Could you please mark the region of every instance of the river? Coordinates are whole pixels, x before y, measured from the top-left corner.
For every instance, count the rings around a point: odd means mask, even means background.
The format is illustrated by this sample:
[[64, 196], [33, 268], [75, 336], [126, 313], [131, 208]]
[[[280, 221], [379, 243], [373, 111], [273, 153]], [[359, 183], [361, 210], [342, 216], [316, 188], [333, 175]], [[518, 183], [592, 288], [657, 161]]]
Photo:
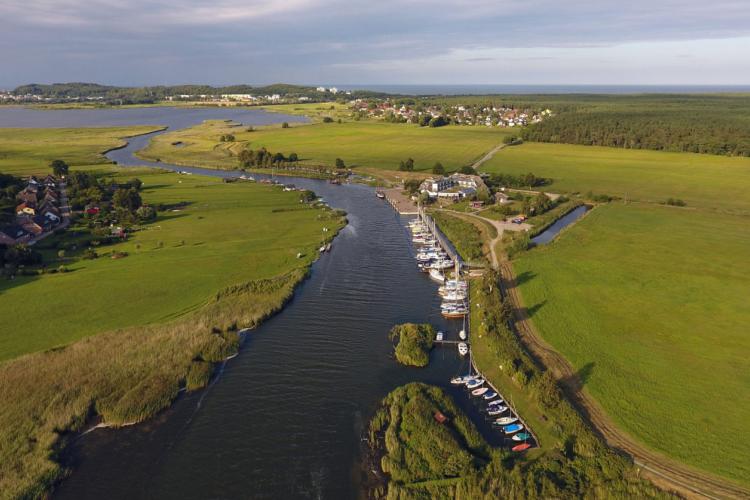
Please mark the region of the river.
[[[56, 489], [54, 496], [62, 499], [111, 498], [356, 498], [361, 493], [360, 470], [363, 431], [381, 399], [395, 387], [411, 381], [424, 381], [445, 387], [479, 425], [480, 430], [492, 444], [498, 444], [498, 435], [490, 430], [462, 389], [451, 387], [447, 380], [468, 368], [452, 347], [439, 347], [432, 351], [430, 365], [422, 370], [397, 365], [387, 333], [395, 323], [428, 321], [454, 339], [462, 324], [441, 318], [436, 285], [416, 268], [406, 222], [366, 186], [352, 184], [337, 186], [318, 180], [285, 177], [286, 181], [316, 191], [333, 207], [347, 210], [349, 223], [336, 238], [330, 253], [323, 254], [285, 309], [248, 334], [239, 355], [228, 362], [211, 388], [181, 397], [171, 408], [145, 424], [117, 430], [99, 429], [76, 440], [64, 457], [75, 472]], [[123, 166], [148, 165], [216, 176], [238, 176], [239, 172], [216, 171], [140, 161], [132, 155], [149, 140], [141, 136], [122, 149], [110, 152], [109, 157]], [[210, 109], [210, 118], [231, 118], [249, 125], [300, 119], [256, 110], [240, 119], [233, 109]], [[195, 117], [170, 120], [157, 114], [139, 124], [159, 123], [177, 128], [195, 123]], [[0, 126], [9, 126], [0, 107]]]

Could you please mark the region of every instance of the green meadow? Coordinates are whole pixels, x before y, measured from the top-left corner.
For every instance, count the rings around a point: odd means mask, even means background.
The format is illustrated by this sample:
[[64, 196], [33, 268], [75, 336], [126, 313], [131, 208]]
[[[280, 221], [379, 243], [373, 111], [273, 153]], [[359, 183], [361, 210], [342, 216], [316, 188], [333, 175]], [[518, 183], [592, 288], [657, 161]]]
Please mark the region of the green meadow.
[[750, 434], [745, 430], [750, 413], [750, 337], [746, 336], [750, 315], [746, 297], [750, 278], [750, 225], [746, 216], [719, 216], [711, 212], [652, 205], [615, 203], [598, 207], [549, 245], [532, 249], [514, 262], [524, 300], [539, 331], [574, 365], [586, 387], [621, 427], [646, 444], [684, 462], [748, 484], [750, 473]]
[[[416, 171], [430, 172], [435, 162], [441, 162], [446, 169], [453, 170], [472, 163], [501, 142], [506, 132], [491, 128], [449, 126], [437, 128], [421, 127], [414, 125], [368, 122], [318, 123], [294, 125], [286, 129], [278, 125], [256, 129], [252, 131], [223, 122], [212, 121], [186, 130], [167, 133], [156, 137], [139, 156], [152, 160], [157, 159], [179, 164], [195, 163], [214, 168], [235, 168], [237, 164], [235, 156], [241, 148], [259, 149], [263, 147], [274, 153], [279, 152], [284, 154], [297, 153], [302, 164], [333, 166], [337, 157], [343, 159], [347, 167], [366, 167], [389, 170], [397, 170], [401, 161], [414, 158]], [[221, 143], [219, 137], [229, 132], [235, 136], [235, 142]]]
[[[123, 180], [137, 175], [144, 183], [142, 194], [145, 202], [154, 205], [187, 203], [183, 208], [161, 212], [157, 220], [138, 232], [125, 243], [99, 248], [100, 254], [112, 250], [128, 252], [128, 257], [117, 260], [103, 257], [93, 260], [63, 261], [71, 272], [0, 281], [0, 312], [5, 325], [0, 336], [0, 360], [69, 343], [89, 335], [118, 328], [164, 321], [198, 308], [222, 288], [251, 280], [274, 277], [308, 265], [316, 255], [315, 249], [323, 238], [323, 226], [335, 227], [333, 221], [319, 219], [320, 211], [298, 204], [299, 193], [288, 193], [272, 186], [243, 183], [222, 183], [220, 179], [147, 171], [128, 171], [121, 173]], [[37, 304], [54, 316], [54, 329], [48, 321], [31, 321], [16, 313], [21, 304]], [[56, 250], [49, 257], [52, 267], [58, 266]], [[297, 252], [304, 253], [304, 258], [296, 259]], [[46, 246], [53, 246], [54, 242], [44, 242]]]
[[547, 189], [551, 191], [605, 194], [635, 200], [654, 202], [663, 202], [670, 198], [681, 198], [691, 207], [709, 207], [736, 213], [750, 213], [750, 195], [747, 189], [750, 184], [750, 158], [714, 156], [688, 153], [677, 153], [559, 144], [525, 143], [520, 145], [502, 149], [490, 160], [482, 165], [480, 170], [491, 173], [518, 174], [532, 172], [538, 176], [551, 178], [553, 182]]
[[162, 127], [146, 126], [133, 126], [129, 127], [81, 128], [0, 128], [0, 172], [22, 176], [49, 172], [48, 165], [53, 159], [61, 159], [78, 169], [86, 169], [112, 163], [101, 154], [108, 150], [125, 145], [125, 138], [158, 130]]

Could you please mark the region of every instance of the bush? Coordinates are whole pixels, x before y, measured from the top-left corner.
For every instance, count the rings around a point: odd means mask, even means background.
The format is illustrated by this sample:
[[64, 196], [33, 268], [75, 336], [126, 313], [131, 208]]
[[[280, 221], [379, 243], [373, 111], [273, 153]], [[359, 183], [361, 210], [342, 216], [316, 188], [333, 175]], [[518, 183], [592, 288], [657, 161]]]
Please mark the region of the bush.
[[409, 366], [425, 367], [429, 362], [429, 353], [432, 348], [435, 335], [435, 330], [430, 324], [419, 324], [407, 323], [400, 325], [395, 325], [389, 334], [389, 339], [398, 341], [395, 350], [396, 359], [402, 364]]
[[322, 118], [323, 123], [330, 123], [334, 122], [333, 118], [329, 117], [330, 116], [326, 116]]

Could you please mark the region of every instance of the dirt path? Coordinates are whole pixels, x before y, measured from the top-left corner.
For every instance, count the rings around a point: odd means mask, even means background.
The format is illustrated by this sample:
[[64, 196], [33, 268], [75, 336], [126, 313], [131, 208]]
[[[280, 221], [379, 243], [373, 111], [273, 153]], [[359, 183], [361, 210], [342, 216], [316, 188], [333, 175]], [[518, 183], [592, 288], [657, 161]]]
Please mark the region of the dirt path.
[[492, 158], [496, 153], [508, 145], [506, 144], [500, 144], [491, 150], [487, 153], [481, 158], [472, 164], [471, 167], [475, 169], [475, 170], [484, 163]]
[[515, 329], [519, 337], [537, 360], [547, 367], [560, 383], [568, 396], [579, 412], [591, 425], [598, 434], [612, 447], [632, 457], [636, 465], [640, 466], [644, 474], [658, 485], [674, 489], [684, 496], [695, 498], [750, 498], [750, 491], [729, 482], [675, 461], [645, 447], [618, 428], [607, 415], [598, 402], [585, 391], [575, 371], [568, 361], [541, 338], [530, 319], [517, 288], [514, 271], [509, 261], [500, 263], [503, 288], [514, 307]]

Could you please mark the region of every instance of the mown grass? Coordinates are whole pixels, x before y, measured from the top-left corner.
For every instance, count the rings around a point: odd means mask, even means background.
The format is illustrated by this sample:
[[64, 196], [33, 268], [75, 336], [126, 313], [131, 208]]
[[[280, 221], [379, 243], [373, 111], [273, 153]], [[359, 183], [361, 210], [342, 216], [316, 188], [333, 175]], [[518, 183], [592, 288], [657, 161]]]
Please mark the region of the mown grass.
[[683, 199], [689, 207], [712, 208], [737, 213], [750, 213], [750, 194], [746, 188], [750, 183], [750, 158], [722, 157], [685, 153], [628, 150], [589, 146], [533, 143], [525, 143], [518, 146], [503, 149], [479, 169], [489, 173], [498, 172], [512, 174], [532, 172], [536, 175], [553, 179], [552, 184], [543, 188], [553, 192], [592, 192], [596, 194], [606, 194], [628, 199], [662, 203], [671, 197]]
[[99, 168], [104, 164], [112, 163], [102, 153], [108, 150], [125, 145], [125, 138], [150, 132], [161, 129], [161, 127], [149, 126], [131, 126], [129, 127], [82, 128], [0, 128], [0, 172], [23, 176], [51, 172], [48, 165], [53, 159], [61, 159], [78, 169]]
[[656, 206], [611, 204], [597, 208], [549, 245], [530, 250], [514, 263], [522, 294], [533, 320], [545, 339], [566, 356], [577, 370], [588, 391], [598, 399], [617, 424], [649, 446], [689, 464], [748, 484], [750, 435], [744, 430], [750, 413], [750, 339], [746, 334], [750, 311], [747, 306], [747, 285], [750, 280], [750, 226], [746, 216], [718, 216], [709, 212]]
[[[341, 223], [324, 212], [299, 204], [299, 193], [281, 191], [276, 187], [243, 183], [222, 183], [220, 179], [152, 171], [125, 170], [116, 175], [123, 178], [139, 177], [144, 182], [142, 195], [146, 203], [169, 206], [186, 203], [183, 207], [160, 212], [157, 220], [136, 233], [126, 242], [101, 248], [98, 252], [122, 251], [130, 254], [125, 259], [113, 260], [104, 256], [94, 260], [58, 261], [56, 251], [49, 252], [50, 267], [65, 263], [70, 273], [0, 280], [0, 316], [5, 318], [0, 340], [0, 361], [23, 354], [63, 345], [90, 335], [119, 328], [162, 322], [196, 309], [205, 304], [216, 291], [237, 283], [273, 277], [309, 265], [317, 255], [316, 249], [323, 238], [323, 227], [336, 228]], [[25, 304], [40, 304], [54, 320], [54, 328], [46, 321], [31, 321], [16, 312]]]
[[[195, 127], [158, 136], [140, 154], [142, 158], [181, 164], [193, 163], [212, 168], [237, 168], [236, 154], [242, 148], [258, 149], [264, 147], [273, 153], [280, 152], [287, 155], [293, 152], [298, 154], [302, 164], [333, 166], [337, 157], [343, 159], [347, 167], [369, 167], [378, 169], [397, 170], [401, 161], [411, 158], [415, 159], [415, 170], [429, 173], [436, 162], [441, 162], [447, 170], [455, 170], [476, 160], [489, 150], [501, 143], [505, 133], [495, 129], [472, 127], [448, 127], [434, 128], [375, 122], [318, 123], [292, 126], [286, 129], [279, 126], [266, 127], [247, 132], [244, 127], [234, 127], [229, 123], [212, 121]], [[218, 138], [227, 132], [235, 135], [235, 142], [221, 143]], [[171, 144], [181, 140], [179, 147]]]

